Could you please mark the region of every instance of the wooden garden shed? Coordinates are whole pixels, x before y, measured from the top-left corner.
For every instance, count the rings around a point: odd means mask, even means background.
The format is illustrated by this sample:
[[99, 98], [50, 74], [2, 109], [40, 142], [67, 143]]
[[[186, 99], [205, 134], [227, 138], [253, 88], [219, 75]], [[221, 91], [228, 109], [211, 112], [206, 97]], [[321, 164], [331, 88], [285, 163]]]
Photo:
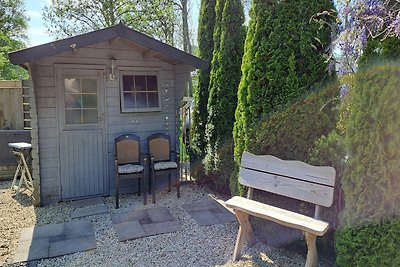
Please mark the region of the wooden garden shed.
[[[114, 139], [121, 134], [133, 133], [141, 137], [141, 152], [147, 152], [147, 137], [154, 133], [167, 133], [171, 138], [171, 142], [178, 150], [179, 144], [179, 109], [184, 95], [187, 90], [191, 71], [208, 66], [206, 62], [194, 56], [131, 29], [121, 23], [115, 26], [92, 32], [10, 53], [9, 57], [13, 64], [20, 65], [29, 70], [33, 86], [30, 99], [31, 108], [32, 166], [37, 199], [42, 204], [48, 204], [53, 202], [113, 194], [115, 187], [114, 162], [115, 150]], [[134, 189], [126, 183], [125, 190]]]

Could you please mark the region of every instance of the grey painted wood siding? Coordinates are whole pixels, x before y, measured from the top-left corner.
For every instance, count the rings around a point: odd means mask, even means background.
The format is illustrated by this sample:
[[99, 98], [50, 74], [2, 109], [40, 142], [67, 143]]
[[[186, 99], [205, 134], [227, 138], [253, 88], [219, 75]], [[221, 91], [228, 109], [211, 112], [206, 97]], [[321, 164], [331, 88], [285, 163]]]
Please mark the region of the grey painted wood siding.
[[[40, 169], [33, 169], [37, 178], [40, 174], [42, 204], [47, 204], [61, 199], [60, 156], [59, 144], [60, 140], [59, 135], [57, 95], [62, 92], [57, 92], [54, 64], [71, 64], [98, 65], [105, 66], [107, 74], [110, 70], [111, 58], [116, 58], [116, 78], [120, 72], [129, 70], [138, 71], [143, 70], [148, 71], [149, 69], [158, 71], [159, 77], [161, 104], [161, 111], [157, 112], [127, 113], [121, 113], [120, 104], [119, 79], [112, 81], [105, 79], [105, 129], [107, 154], [109, 187], [106, 191], [113, 193], [115, 186], [115, 171], [113, 162], [115, 155], [114, 139], [118, 136], [125, 133], [133, 133], [141, 137], [141, 152], [147, 152], [146, 138], [153, 133], [162, 132], [170, 135], [173, 146], [178, 148], [179, 106], [183, 92], [187, 86], [187, 81], [190, 77], [189, 73], [193, 68], [183, 64], [175, 66], [152, 57], [145, 56], [140, 51], [136, 51], [119, 41], [104, 42], [84, 48], [80, 48], [76, 53], [72, 51], [45, 58], [34, 62], [34, 97], [36, 105], [31, 112], [37, 114], [37, 118], [31, 114], [33, 122], [38, 124], [32, 130], [33, 136], [37, 135], [37, 140], [33, 138], [32, 142], [36, 144], [41, 158], [34, 158], [35, 165], [40, 165]], [[128, 182], [126, 187], [131, 187]]]

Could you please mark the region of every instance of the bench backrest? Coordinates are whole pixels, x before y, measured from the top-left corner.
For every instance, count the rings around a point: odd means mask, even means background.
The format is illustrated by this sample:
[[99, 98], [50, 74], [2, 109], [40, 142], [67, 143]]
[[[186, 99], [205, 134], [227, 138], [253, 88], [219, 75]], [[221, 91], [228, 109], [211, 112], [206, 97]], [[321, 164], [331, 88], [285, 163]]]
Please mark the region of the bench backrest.
[[270, 155], [254, 155], [248, 152], [243, 152], [241, 162], [239, 182], [248, 187], [258, 189], [304, 201], [327, 207], [332, 205], [335, 180], [336, 173], [334, 168], [326, 166], [314, 166], [298, 161], [288, 161], [280, 159]]

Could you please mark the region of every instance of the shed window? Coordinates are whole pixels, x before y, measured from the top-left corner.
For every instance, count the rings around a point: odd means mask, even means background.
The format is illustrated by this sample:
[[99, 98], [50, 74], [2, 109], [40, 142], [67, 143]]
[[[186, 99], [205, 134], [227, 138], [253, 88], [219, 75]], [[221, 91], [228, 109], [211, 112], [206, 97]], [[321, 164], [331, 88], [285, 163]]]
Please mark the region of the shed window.
[[122, 112], [149, 111], [159, 111], [160, 109], [159, 95], [158, 84], [158, 79], [157, 75], [122, 75], [121, 102], [121, 106]]
[[88, 78], [64, 78], [65, 94], [65, 124], [89, 124], [98, 123], [98, 107], [97, 84], [97, 80]]

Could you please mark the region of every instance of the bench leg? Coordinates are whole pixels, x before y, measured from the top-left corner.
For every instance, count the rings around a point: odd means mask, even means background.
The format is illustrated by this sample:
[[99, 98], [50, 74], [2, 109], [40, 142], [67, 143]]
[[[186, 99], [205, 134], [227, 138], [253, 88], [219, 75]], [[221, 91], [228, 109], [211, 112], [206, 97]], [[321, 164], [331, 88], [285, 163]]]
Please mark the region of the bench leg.
[[233, 259], [233, 261], [237, 261], [240, 258], [242, 249], [244, 244], [244, 240], [245, 238], [248, 244], [248, 248], [254, 246], [255, 242], [255, 238], [253, 230], [249, 221], [249, 214], [239, 211], [235, 210], [235, 213], [238, 220], [240, 224], [236, 242], [234, 250]]
[[308, 249], [307, 257], [305, 266], [308, 267], [316, 267], [318, 264], [318, 258], [316, 244], [316, 235], [309, 233], [305, 232], [305, 236]]

